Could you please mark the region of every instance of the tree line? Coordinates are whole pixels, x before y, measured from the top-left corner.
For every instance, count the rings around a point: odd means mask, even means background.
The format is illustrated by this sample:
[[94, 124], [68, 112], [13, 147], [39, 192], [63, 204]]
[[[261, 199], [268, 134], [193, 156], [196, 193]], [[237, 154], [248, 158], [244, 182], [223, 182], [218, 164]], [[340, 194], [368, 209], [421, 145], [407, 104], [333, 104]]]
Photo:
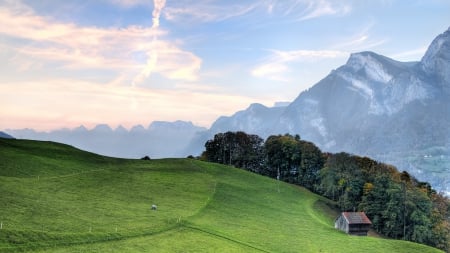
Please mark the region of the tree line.
[[450, 200], [442, 194], [437, 192], [426, 182], [421, 182], [405, 171], [399, 172], [394, 166], [378, 162], [370, 158], [353, 155], [343, 152], [335, 154], [322, 152], [314, 143], [302, 140], [299, 135], [271, 135], [264, 141], [261, 137], [243, 132], [227, 132], [217, 134], [205, 143], [205, 150], [202, 154], [201, 159], [212, 162], [233, 166], [290, 183], [300, 185], [312, 191], [335, 201], [341, 211], [364, 211], [372, 222], [372, 226], [378, 233], [392, 238], [412, 241], [433, 246], [446, 251], [450, 251]]

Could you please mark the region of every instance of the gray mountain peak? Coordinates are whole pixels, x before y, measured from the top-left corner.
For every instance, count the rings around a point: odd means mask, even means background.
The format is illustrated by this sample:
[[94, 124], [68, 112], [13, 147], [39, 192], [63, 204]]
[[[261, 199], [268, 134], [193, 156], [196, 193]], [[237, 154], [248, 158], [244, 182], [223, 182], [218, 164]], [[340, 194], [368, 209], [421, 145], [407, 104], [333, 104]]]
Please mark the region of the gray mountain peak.
[[441, 34], [434, 39], [421, 61], [421, 66], [425, 73], [429, 76], [443, 88], [445, 92], [450, 93], [450, 27], [447, 31]]

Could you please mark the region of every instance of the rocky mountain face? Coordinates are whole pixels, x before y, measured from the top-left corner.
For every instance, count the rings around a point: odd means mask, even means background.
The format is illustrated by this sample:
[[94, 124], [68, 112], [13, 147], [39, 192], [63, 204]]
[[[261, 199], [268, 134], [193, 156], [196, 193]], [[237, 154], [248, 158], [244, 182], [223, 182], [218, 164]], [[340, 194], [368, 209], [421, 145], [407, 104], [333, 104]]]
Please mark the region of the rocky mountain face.
[[47, 140], [69, 144], [81, 149], [109, 156], [127, 158], [140, 158], [146, 156], [153, 158], [176, 157], [181, 157], [185, 156], [185, 147], [197, 132], [205, 131], [207, 129], [196, 126], [189, 122], [180, 121], [170, 122], [155, 121], [146, 128], [141, 125], [134, 126], [129, 130], [121, 126], [114, 129], [105, 124], [101, 124], [90, 130], [83, 126], [73, 129], [64, 129], [48, 132], [37, 132], [31, 129], [13, 130], [7, 130], [7, 132], [21, 139]]

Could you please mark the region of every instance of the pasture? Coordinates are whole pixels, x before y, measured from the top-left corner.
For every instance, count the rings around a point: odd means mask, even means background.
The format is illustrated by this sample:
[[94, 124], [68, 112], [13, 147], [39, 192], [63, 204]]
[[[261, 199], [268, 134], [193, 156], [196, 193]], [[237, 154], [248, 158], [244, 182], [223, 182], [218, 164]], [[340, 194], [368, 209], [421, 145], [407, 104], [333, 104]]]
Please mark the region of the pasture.
[[[335, 210], [330, 209], [331, 202], [302, 188], [231, 167], [189, 159], [130, 160], [99, 156], [59, 143], [0, 139], [0, 252], [313, 252], [441, 252], [433, 248], [409, 242], [371, 237], [360, 237], [350, 236], [334, 229]], [[152, 211], [152, 205], [157, 205], [157, 209]]]

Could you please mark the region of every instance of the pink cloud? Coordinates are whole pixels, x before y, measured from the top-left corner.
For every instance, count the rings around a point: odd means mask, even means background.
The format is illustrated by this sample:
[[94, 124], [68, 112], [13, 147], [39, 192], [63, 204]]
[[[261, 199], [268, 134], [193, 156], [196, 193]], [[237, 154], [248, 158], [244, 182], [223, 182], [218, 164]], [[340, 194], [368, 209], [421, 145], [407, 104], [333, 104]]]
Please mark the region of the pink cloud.
[[[146, 64], [133, 55], [149, 55], [158, 54], [158, 67], [155, 72], [169, 79], [179, 79], [193, 80], [197, 78], [201, 63], [201, 59], [191, 52], [183, 50], [171, 41], [160, 39], [155, 44], [153, 38], [163, 38], [168, 32], [155, 27], [128, 26], [124, 28], [114, 27], [105, 28], [91, 27], [83, 27], [70, 23], [62, 23], [36, 14], [28, 7], [24, 5], [12, 4], [0, 7], [0, 36], [5, 37], [10, 50], [15, 51], [17, 55], [14, 62], [20, 64], [19, 68], [35, 66], [37, 61], [41, 65], [56, 63], [68, 69], [107, 69], [119, 71], [127, 70], [139, 73]], [[11, 40], [19, 38], [29, 42], [18, 45]]]

